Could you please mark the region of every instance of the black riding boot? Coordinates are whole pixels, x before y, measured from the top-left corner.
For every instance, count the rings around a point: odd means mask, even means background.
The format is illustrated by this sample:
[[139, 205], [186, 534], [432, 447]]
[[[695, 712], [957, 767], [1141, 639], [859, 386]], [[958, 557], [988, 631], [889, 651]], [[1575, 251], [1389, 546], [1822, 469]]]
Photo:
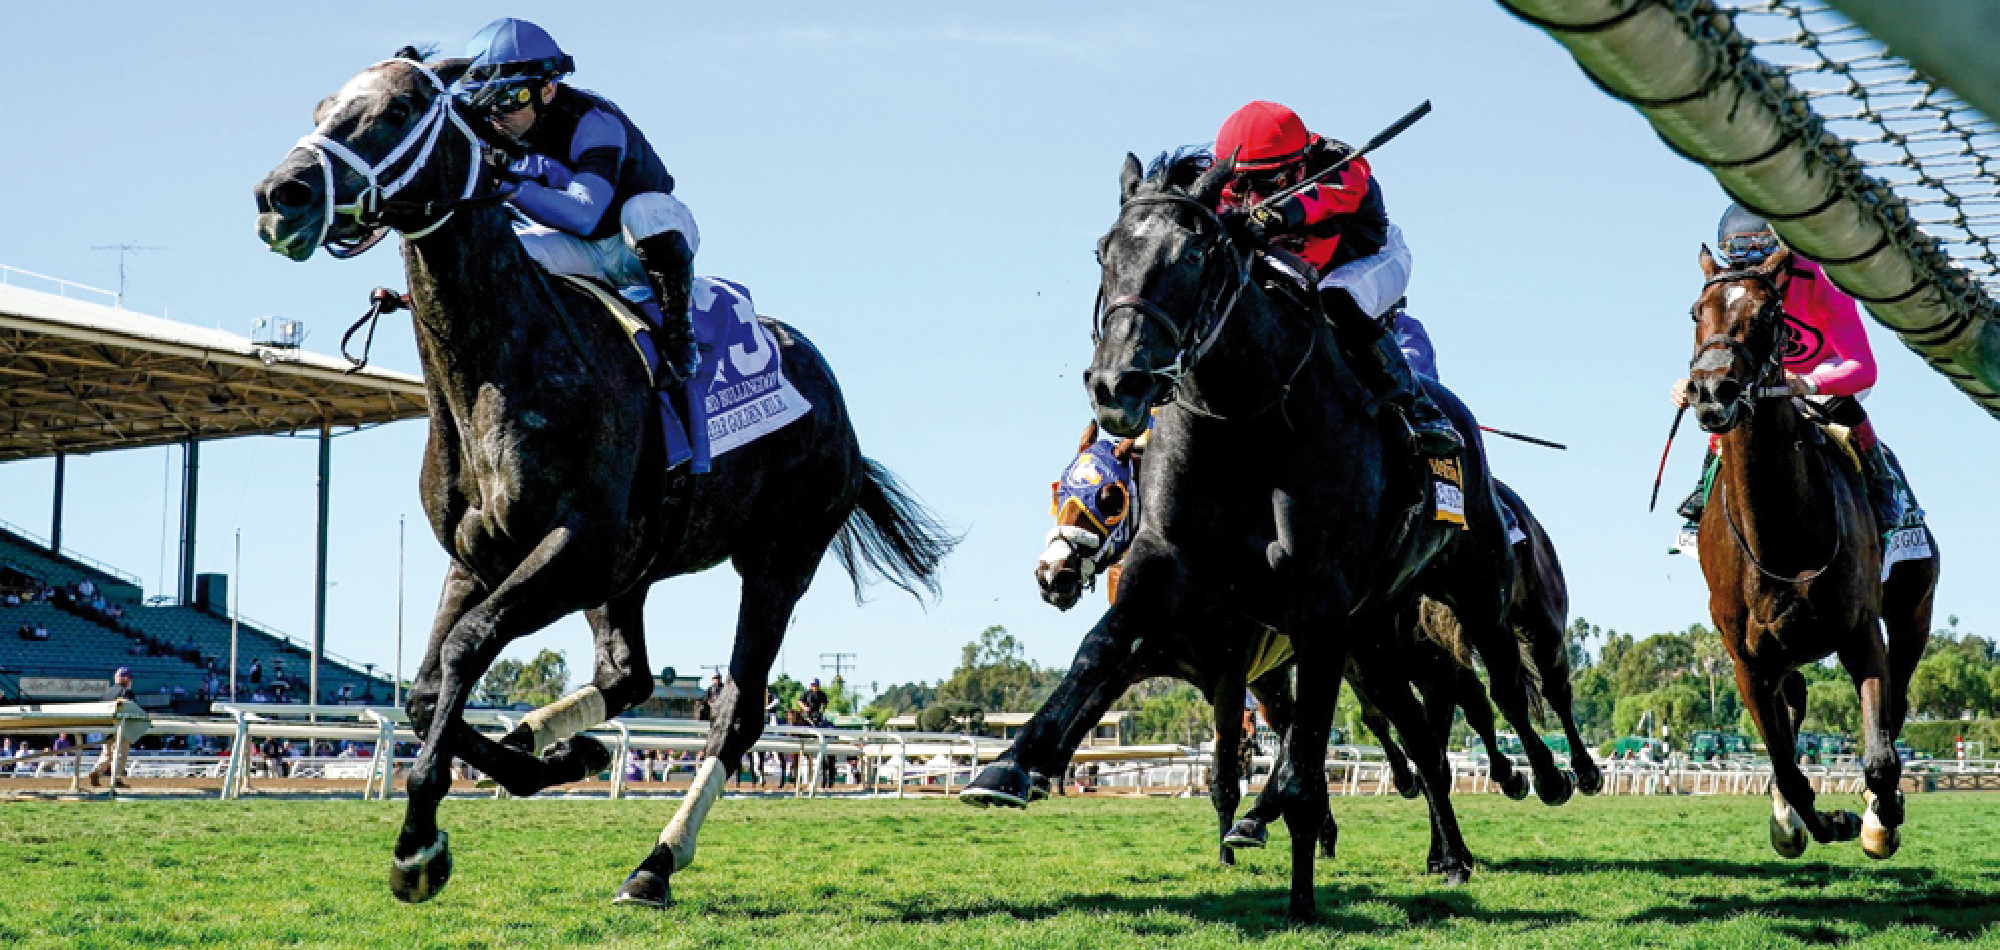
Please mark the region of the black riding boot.
[[1906, 514], [1901, 489], [1885, 447], [1878, 440], [1861, 453], [1869, 500], [1876, 519], [1879, 533], [1886, 534], [1900, 526]]
[[1464, 450], [1463, 438], [1415, 379], [1399, 347], [1379, 322], [1361, 312], [1348, 292], [1338, 287], [1322, 291], [1321, 300], [1343, 354], [1363, 385], [1375, 396], [1395, 408], [1404, 424], [1412, 447], [1426, 458], [1450, 459]]
[[693, 253], [684, 235], [677, 231], [669, 231], [637, 241], [634, 250], [647, 276], [659, 303], [663, 321], [655, 343], [662, 362], [659, 384], [677, 386], [685, 383], [698, 367], [700, 356], [693, 333], [690, 314]]
[[1714, 449], [1709, 447], [1698, 470], [1697, 485], [1676, 510], [1690, 525], [1699, 524], [1705, 507], [1705, 499], [1707, 483], [1707, 474], [1716, 457]]

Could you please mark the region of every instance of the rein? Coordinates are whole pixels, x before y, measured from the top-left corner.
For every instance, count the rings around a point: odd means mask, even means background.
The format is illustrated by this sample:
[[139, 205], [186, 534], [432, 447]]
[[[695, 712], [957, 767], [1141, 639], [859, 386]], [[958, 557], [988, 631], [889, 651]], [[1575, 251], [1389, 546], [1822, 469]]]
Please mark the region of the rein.
[[[378, 162], [370, 163], [332, 135], [326, 123], [300, 139], [293, 148], [313, 151], [323, 172], [326, 207], [316, 246], [324, 246], [335, 258], [346, 259], [371, 249], [392, 227], [409, 240], [421, 239], [443, 226], [458, 208], [506, 200], [507, 191], [477, 196], [484, 144], [466, 123], [444, 83], [430, 67], [413, 60], [398, 58], [376, 64], [400, 63], [418, 70], [437, 92], [430, 105], [394, 148]], [[427, 166], [447, 126], [456, 128], [466, 139], [470, 158], [465, 186], [457, 199], [426, 201], [394, 201], [394, 196], [409, 184]], [[335, 158], [368, 182], [351, 203], [337, 203]], [[347, 241], [328, 240], [335, 215], [344, 213], [372, 231], [366, 237]], [[411, 231], [395, 227], [384, 220], [389, 214], [408, 214], [418, 217], [438, 216], [428, 224]], [[380, 179], [407, 155], [411, 156], [403, 173], [384, 185]]]
[[[1316, 349], [1317, 335], [1309, 333], [1306, 351], [1280, 387], [1277, 396], [1252, 413], [1228, 418], [1185, 396], [1182, 384], [1191, 377], [1196, 364], [1211, 351], [1239, 304], [1252, 279], [1251, 252], [1239, 252], [1215, 210], [1190, 196], [1162, 193], [1129, 197], [1121, 208], [1121, 220], [1126, 210], [1136, 205], [1177, 205], [1198, 211], [1200, 218], [1214, 225], [1213, 235], [1207, 239], [1207, 248], [1224, 251], [1235, 268], [1235, 277], [1197, 307], [1197, 316], [1212, 314], [1207, 332], [1194, 331], [1199, 339], [1189, 343], [1189, 333], [1158, 304], [1142, 294], [1123, 294], [1106, 301], [1101, 283], [1092, 328], [1092, 345], [1101, 345], [1105, 328], [1115, 313], [1129, 310], [1165, 329], [1176, 350], [1173, 362], [1150, 373], [1165, 378], [1167, 384], [1155, 405], [1173, 402], [1201, 417], [1222, 421], [1253, 419], [1283, 404]], [[1203, 282], [1207, 284], [1208, 262], [1203, 263]]]
[[[1756, 403], [1764, 399], [1790, 396], [1789, 387], [1768, 384], [1774, 377], [1782, 379], [1783, 334], [1783, 296], [1770, 276], [1755, 272], [1723, 271], [1709, 278], [1704, 284], [1704, 292], [1711, 286], [1755, 279], [1771, 292], [1752, 321], [1748, 337], [1762, 336], [1767, 321], [1778, 321], [1771, 333], [1770, 353], [1760, 362], [1746, 344], [1727, 334], [1712, 334], [1701, 343], [1690, 362], [1690, 369], [1724, 369], [1738, 361], [1761, 367], [1750, 385], [1742, 388], [1733, 404], [1733, 414], [1754, 411]], [[1834, 506], [1835, 537], [1832, 551], [1820, 567], [1792, 576], [1781, 575], [1767, 568], [1752, 549], [1730, 507], [1726, 480], [1718, 485], [1722, 510], [1735, 544], [1750, 564], [1765, 577], [1782, 583], [1801, 584], [1818, 578], [1835, 563], [1841, 553], [1843, 537], [1847, 529], [1843, 510], [1836, 500]], [[1726, 349], [1727, 359], [1715, 359], [1708, 355]]]

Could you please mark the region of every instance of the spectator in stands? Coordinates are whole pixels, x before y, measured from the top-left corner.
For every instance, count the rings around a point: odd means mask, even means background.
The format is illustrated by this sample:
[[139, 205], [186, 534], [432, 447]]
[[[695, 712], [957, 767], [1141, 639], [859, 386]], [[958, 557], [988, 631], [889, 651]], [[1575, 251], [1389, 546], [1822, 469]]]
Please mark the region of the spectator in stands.
[[[101, 776], [110, 776], [113, 788], [123, 786], [122, 775], [113, 774], [114, 760], [127, 760], [130, 750], [130, 743], [121, 740], [116, 731], [105, 737], [98, 760], [87, 777], [92, 788], [99, 785]], [[131, 671], [125, 667], [119, 667], [113, 674], [111, 685], [104, 692], [101, 698], [105, 702], [136, 701]]]
[[86, 599], [90, 598], [96, 594], [96, 589], [93, 580], [86, 578], [76, 585], [78, 593], [81, 597]]
[[710, 684], [704, 691], [703, 698], [709, 702], [711, 706], [719, 702], [723, 688], [723, 677], [718, 673], [714, 673], [712, 677]]
[[347, 703], [352, 701], [353, 697], [353, 688], [352, 684], [342, 684], [337, 693], [337, 701], [341, 703]]
[[250, 666], [249, 675], [249, 682], [254, 687], [260, 686], [263, 678], [263, 671], [261, 659], [254, 660]]
[[767, 724], [784, 725], [785, 721], [781, 702], [775, 693], [767, 686], [767, 695], [764, 710]]
[[34, 627], [33, 634], [33, 638], [38, 641], [48, 641], [50, 638], [50, 632], [45, 625], [38, 624]]
[[17, 633], [20, 639], [25, 640], [31, 640], [34, 638], [33, 627], [28, 623], [23, 622], [18, 629]]

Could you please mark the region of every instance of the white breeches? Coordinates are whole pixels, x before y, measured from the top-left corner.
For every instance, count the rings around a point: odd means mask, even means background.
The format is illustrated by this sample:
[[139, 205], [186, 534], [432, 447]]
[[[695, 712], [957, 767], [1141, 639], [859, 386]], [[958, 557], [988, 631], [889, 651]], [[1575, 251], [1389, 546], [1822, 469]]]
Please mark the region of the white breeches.
[[1332, 288], [1346, 289], [1362, 311], [1372, 318], [1378, 318], [1406, 294], [1412, 271], [1412, 257], [1398, 226], [1390, 224], [1384, 246], [1375, 254], [1343, 264], [1325, 276], [1318, 285], [1321, 289]]
[[516, 225], [515, 232], [527, 253], [552, 275], [572, 275], [602, 279], [620, 289], [621, 294], [635, 301], [651, 299], [650, 284], [633, 249], [640, 240], [670, 231], [678, 231], [686, 238], [691, 252], [698, 252], [700, 240], [698, 228], [690, 210], [678, 199], [664, 193], [650, 192], [632, 196], [624, 203], [620, 216], [621, 232], [595, 241], [532, 222]]

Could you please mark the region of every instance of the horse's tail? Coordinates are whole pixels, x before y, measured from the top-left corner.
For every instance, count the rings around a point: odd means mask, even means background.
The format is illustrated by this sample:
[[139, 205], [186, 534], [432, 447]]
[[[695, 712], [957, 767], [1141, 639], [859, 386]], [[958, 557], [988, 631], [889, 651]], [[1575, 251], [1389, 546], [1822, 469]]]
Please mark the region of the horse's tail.
[[1550, 709], [1544, 690], [1544, 685], [1540, 669], [1536, 664], [1532, 649], [1532, 644], [1517, 635], [1520, 658], [1521, 679], [1529, 702], [1529, 714], [1536, 722], [1545, 722], [1549, 719]]
[[939, 569], [943, 560], [961, 539], [948, 531], [928, 509], [915, 499], [886, 467], [864, 457], [864, 486], [855, 508], [835, 539], [836, 554], [853, 582], [857, 601], [861, 600], [865, 575], [877, 576], [921, 599], [920, 587], [934, 598], [940, 593]]

